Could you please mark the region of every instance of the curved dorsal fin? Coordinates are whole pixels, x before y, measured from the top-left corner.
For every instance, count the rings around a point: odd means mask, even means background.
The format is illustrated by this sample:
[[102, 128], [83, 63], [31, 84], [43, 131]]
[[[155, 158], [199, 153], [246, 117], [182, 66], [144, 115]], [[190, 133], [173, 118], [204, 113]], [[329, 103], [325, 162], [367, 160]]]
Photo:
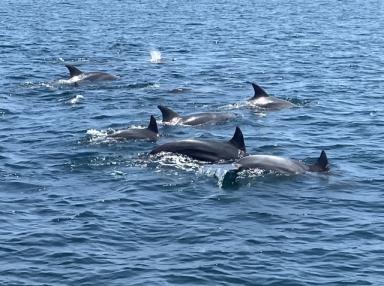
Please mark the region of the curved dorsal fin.
[[328, 159], [326, 154], [324, 150], [322, 150], [322, 151], [319, 158], [318, 159], [316, 163], [316, 165], [320, 167], [322, 171], [323, 170], [326, 170], [328, 167]]
[[148, 129], [153, 132], [156, 133], [158, 133], [158, 128], [156, 120], [154, 116], [152, 115], [151, 114], [150, 121], [150, 122], [147, 128]]
[[254, 96], [250, 99], [256, 99], [260, 97], [268, 97], [269, 95], [258, 85], [254, 83], [251, 83], [253, 87], [254, 91]]
[[83, 74], [83, 72], [79, 70], [79, 69], [72, 65], [65, 65], [69, 71], [70, 75], [70, 77], [78, 76], [79, 75]]
[[229, 143], [233, 145], [239, 149], [245, 152], [246, 152], [246, 146], [245, 148], [244, 138], [241, 129], [238, 127], [237, 126], [234, 134], [231, 140], [229, 140]]
[[168, 108], [164, 106], [158, 105], [158, 107], [162, 113], [163, 121], [163, 122], [167, 122], [172, 120], [173, 118], [180, 117], [180, 115], [169, 108]]

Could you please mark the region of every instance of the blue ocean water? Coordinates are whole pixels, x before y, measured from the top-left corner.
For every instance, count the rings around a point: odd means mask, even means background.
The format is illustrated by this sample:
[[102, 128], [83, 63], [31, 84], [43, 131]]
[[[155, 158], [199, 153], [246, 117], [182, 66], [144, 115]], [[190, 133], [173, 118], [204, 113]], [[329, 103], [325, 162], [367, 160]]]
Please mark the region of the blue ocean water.
[[[384, 233], [383, 156], [384, 62], [384, 2], [379, 0], [332, 1], [328, 0], [216, 1], [144, 1], [2, 0], [0, 11], [0, 260], [0, 285], [383, 285]], [[311, 161], [317, 158], [323, 148], [327, 153], [331, 168], [329, 173], [292, 176], [255, 176], [243, 179], [237, 188], [223, 189], [220, 183], [224, 167], [216, 165], [200, 166], [176, 156], [161, 160], [147, 159], [146, 154], [157, 145], [180, 138], [213, 138], [228, 141], [236, 126], [240, 126], [244, 134], [247, 151], [252, 154], [270, 154]], [[217, 125], [195, 127], [162, 125], [158, 104], [169, 106], [182, 114], [204, 111], [227, 111], [237, 114], [236, 120]], [[107, 132], [133, 126], [147, 126], [151, 113], [158, 119], [161, 136], [158, 141], [112, 142], [104, 139]], [[254, 94], [249, 82], [257, 82], [273, 95], [297, 103], [297, 108], [271, 112], [252, 109], [243, 104]], [[73, 64], [85, 71], [106, 71], [121, 77], [119, 81], [77, 86], [59, 83], [69, 76], [64, 63]], [[154, 50], [161, 53], [162, 63], [150, 62]], [[184, 87], [185, 92], [171, 92]]]

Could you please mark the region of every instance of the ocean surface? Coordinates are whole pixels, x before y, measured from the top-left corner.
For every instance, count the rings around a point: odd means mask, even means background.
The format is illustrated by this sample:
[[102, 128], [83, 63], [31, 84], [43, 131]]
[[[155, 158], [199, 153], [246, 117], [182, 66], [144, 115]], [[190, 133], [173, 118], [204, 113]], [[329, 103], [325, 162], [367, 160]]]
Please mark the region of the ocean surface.
[[[0, 11], [0, 285], [353, 285], [384, 285], [384, 55], [384, 2], [380, 0], [358, 0], [342, 1], [324, 0], [260, 1], [198, 0], [194, 1], [42, 0], [2, 0]], [[148, 152], [160, 144], [183, 138], [230, 139], [237, 125], [242, 129], [248, 153], [277, 155], [312, 162], [325, 150], [330, 163], [330, 172], [290, 176], [260, 173], [242, 177], [235, 186], [226, 187], [221, 183], [229, 164], [202, 164], [179, 156], [147, 157]], [[200, 126], [170, 126], [162, 123], [158, 104], [168, 106], [183, 115], [197, 112], [218, 111], [236, 113], [236, 119], [225, 123]], [[158, 141], [114, 141], [106, 139], [106, 134], [129, 127], [146, 127], [151, 114], [157, 118], [161, 135]], [[273, 96], [293, 102], [298, 107], [276, 111], [251, 108], [245, 103], [254, 94], [250, 82], [256, 82]], [[84, 71], [105, 71], [120, 77], [118, 81], [94, 83], [76, 86], [65, 82], [69, 73], [63, 64], [72, 64]]]

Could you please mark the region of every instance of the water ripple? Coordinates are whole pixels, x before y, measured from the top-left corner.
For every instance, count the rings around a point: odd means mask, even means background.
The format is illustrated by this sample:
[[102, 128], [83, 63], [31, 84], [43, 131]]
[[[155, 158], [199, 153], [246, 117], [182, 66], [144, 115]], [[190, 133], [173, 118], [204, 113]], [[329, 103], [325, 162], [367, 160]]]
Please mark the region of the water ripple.
[[[382, 151], [383, 107], [383, 4], [379, 1], [265, 1], [251, 7], [247, 1], [195, 1], [192, 6], [180, 1], [89, 1], [4, 1], [0, 12], [1, 34], [0, 123], [0, 230], [0, 285], [7, 285], [309, 285], [382, 285], [383, 197]], [[147, 153], [159, 144], [185, 138], [229, 140], [236, 125], [241, 127], [249, 154], [272, 154], [314, 163], [322, 150], [326, 150], [331, 168], [330, 173], [287, 176], [254, 172], [242, 177], [237, 188], [223, 189], [221, 179], [231, 165], [205, 164], [180, 156], [148, 157]], [[168, 105], [183, 114], [198, 112], [225, 111], [236, 113], [235, 121], [198, 127], [162, 125], [158, 105]], [[125, 141], [115, 142], [104, 139], [108, 132], [130, 126], [146, 126], [150, 114], [157, 118], [160, 137], [158, 142]], [[260, 83], [273, 96], [293, 102], [298, 107], [279, 111], [257, 110], [246, 102], [253, 94], [249, 81]], [[68, 74], [63, 62], [75, 64], [88, 71], [103, 70], [120, 76], [120, 80], [80, 86], [67, 84]]]

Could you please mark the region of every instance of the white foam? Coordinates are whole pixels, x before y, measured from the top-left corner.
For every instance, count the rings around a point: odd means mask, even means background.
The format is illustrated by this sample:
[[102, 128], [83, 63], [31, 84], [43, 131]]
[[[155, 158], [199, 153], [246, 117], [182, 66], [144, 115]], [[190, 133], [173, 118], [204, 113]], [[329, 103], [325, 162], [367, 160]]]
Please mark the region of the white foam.
[[108, 136], [108, 135], [107, 131], [103, 130], [99, 131], [95, 129], [88, 129], [86, 133], [88, 137], [90, 142], [95, 143], [105, 142], [105, 141]]
[[156, 155], [155, 154], [156, 161], [160, 166], [171, 167], [186, 171], [191, 171], [195, 172], [198, 171], [201, 166], [201, 162], [197, 160], [194, 160], [189, 157], [181, 155], [171, 153], [167, 152], [162, 152]]

